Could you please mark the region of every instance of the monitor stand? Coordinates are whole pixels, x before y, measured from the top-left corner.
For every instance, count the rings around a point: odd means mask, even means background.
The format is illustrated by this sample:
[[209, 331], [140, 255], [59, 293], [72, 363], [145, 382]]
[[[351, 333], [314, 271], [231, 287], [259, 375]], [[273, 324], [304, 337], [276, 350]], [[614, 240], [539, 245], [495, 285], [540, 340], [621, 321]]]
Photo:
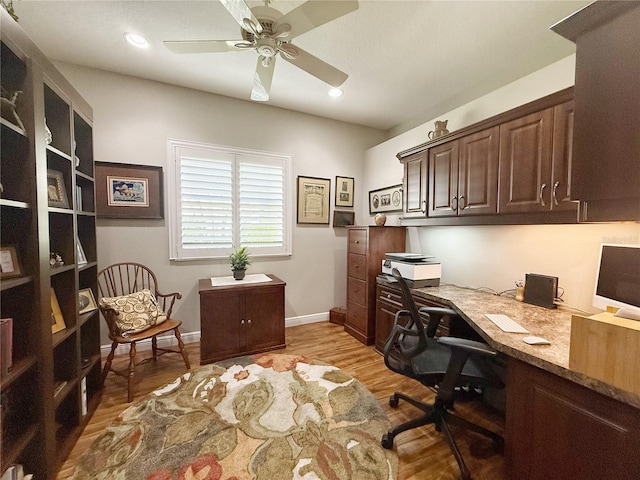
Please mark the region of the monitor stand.
[[621, 308], [613, 315], [616, 317], [628, 319], [633, 320], [640, 321], [640, 310], [635, 310], [629, 309]]

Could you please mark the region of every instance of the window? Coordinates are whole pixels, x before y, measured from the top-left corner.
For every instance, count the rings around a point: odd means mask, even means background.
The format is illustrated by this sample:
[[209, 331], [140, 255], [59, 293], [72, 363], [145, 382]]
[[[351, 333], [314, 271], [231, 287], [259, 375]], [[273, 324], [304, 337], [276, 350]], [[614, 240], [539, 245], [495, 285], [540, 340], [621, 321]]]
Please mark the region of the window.
[[176, 260], [221, 257], [227, 257], [234, 246], [247, 246], [252, 256], [291, 255], [291, 210], [289, 173], [291, 160], [289, 155], [237, 149], [222, 146], [201, 144], [176, 140], [168, 140], [168, 161], [170, 229], [170, 258]]

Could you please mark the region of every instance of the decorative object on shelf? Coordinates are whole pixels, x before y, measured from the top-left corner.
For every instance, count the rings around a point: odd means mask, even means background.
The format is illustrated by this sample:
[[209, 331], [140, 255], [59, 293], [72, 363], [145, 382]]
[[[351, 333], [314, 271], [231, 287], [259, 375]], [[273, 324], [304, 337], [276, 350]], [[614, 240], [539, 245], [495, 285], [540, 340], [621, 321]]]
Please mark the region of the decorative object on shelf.
[[297, 176], [297, 224], [329, 224], [330, 179], [313, 177]]
[[19, 95], [23, 93], [22, 91], [16, 91], [12, 93], [7, 92], [3, 87], [0, 91], [0, 110], [3, 118], [10, 121], [16, 125], [21, 129], [26, 131], [24, 126], [16, 111], [17, 107], [16, 103]]
[[382, 212], [389, 212], [402, 211], [402, 184], [369, 191], [369, 213], [372, 214]]
[[51, 315], [51, 320], [52, 334], [64, 330], [66, 326], [59, 304], [55, 291], [52, 287], [50, 291]]
[[82, 188], [80, 185], [76, 185], [76, 209], [79, 213], [83, 211], [82, 192]]
[[48, 204], [50, 207], [69, 208], [69, 204], [64, 182], [63, 173], [55, 170], [47, 170], [47, 186]]
[[248, 251], [247, 247], [244, 246], [234, 250], [229, 256], [231, 264], [233, 275], [236, 280], [242, 280], [245, 276], [247, 266], [250, 265], [251, 261]]
[[2, 246], [0, 249], [0, 278], [6, 278], [19, 276], [23, 275], [23, 273], [16, 249], [14, 246]]
[[44, 122], [45, 136], [45, 141], [46, 145], [50, 145], [52, 142], [52, 133], [48, 126], [46, 122], [46, 117]]
[[355, 213], [350, 211], [340, 211], [334, 210], [333, 225], [335, 227], [344, 227], [354, 225], [354, 221]]
[[79, 265], [83, 265], [88, 263], [86, 255], [82, 246], [80, 242], [79, 238], [76, 237], [77, 253], [77, 259], [76, 263]]
[[429, 132], [427, 137], [431, 140], [435, 139], [441, 136], [448, 134], [449, 132], [446, 127], [447, 127], [448, 120], [443, 120], [445, 121], [436, 121], [434, 126], [435, 130]]
[[95, 162], [96, 201], [96, 213], [99, 218], [156, 219], [164, 219], [163, 180], [163, 167], [103, 162]]
[[87, 313], [93, 311], [97, 309], [97, 305], [91, 288], [86, 288], [78, 292], [78, 296], [79, 314]]
[[383, 213], [377, 213], [374, 218], [375, 225], [380, 227], [385, 225], [387, 218], [385, 214]]
[[58, 266], [63, 266], [64, 262], [62, 258], [59, 254], [55, 252], [51, 252], [50, 254], [50, 258], [49, 263], [51, 267]]
[[80, 159], [77, 155], [77, 151], [76, 153], [77, 148], [77, 144], [75, 140], [73, 142], [73, 151], [75, 167], [79, 167], [80, 163]]
[[344, 177], [336, 176], [336, 185], [335, 202], [335, 206], [346, 207], [354, 207], [354, 178], [348, 177]]
[[13, 318], [2, 318], [0, 321], [0, 372], [3, 376], [9, 373], [12, 368], [13, 356], [12, 352], [13, 344]]

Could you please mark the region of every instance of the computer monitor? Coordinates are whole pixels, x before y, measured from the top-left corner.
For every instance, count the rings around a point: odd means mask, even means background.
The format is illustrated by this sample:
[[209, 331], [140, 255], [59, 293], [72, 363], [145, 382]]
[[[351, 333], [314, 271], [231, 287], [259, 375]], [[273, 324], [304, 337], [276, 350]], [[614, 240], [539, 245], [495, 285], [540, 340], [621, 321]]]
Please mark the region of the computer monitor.
[[593, 302], [593, 306], [604, 310], [608, 307], [615, 307], [619, 309], [615, 316], [640, 320], [640, 245], [624, 245], [602, 244], [601, 247]]

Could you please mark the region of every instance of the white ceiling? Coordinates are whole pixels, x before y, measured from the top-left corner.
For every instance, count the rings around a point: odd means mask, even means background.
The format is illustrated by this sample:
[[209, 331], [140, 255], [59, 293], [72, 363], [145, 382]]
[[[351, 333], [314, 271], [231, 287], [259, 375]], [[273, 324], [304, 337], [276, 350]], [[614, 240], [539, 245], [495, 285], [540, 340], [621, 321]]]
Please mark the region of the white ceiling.
[[[342, 87], [345, 93], [340, 99], [327, 96], [329, 86], [278, 57], [271, 92], [270, 105], [386, 130], [411, 128], [575, 52], [573, 44], [549, 30], [549, 26], [586, 5], [589, 1], [490, 1], [360, 0], [357, 10], [293, 39], [293, 43], [350, 75]], [[194, 1], [50, 1], [14, 0], [14, 7], [23, 28], [47, 56], [52, 59], [154, 80], [247, 100], [251, 91], [257, 55], [254, 51], [179, 55], [169, 52], [162, 40], [240, 39], [240, 27], [218, 0]], [[151, 48], [143, 50], [131, 48], [122, 37], [126, 31], [146, 36]], [[298, 1], [273, 0], [269, 5], [285, 13], [304, 2]], [[264, 5], [263, 1], [249, 1], [249, 7]]]

